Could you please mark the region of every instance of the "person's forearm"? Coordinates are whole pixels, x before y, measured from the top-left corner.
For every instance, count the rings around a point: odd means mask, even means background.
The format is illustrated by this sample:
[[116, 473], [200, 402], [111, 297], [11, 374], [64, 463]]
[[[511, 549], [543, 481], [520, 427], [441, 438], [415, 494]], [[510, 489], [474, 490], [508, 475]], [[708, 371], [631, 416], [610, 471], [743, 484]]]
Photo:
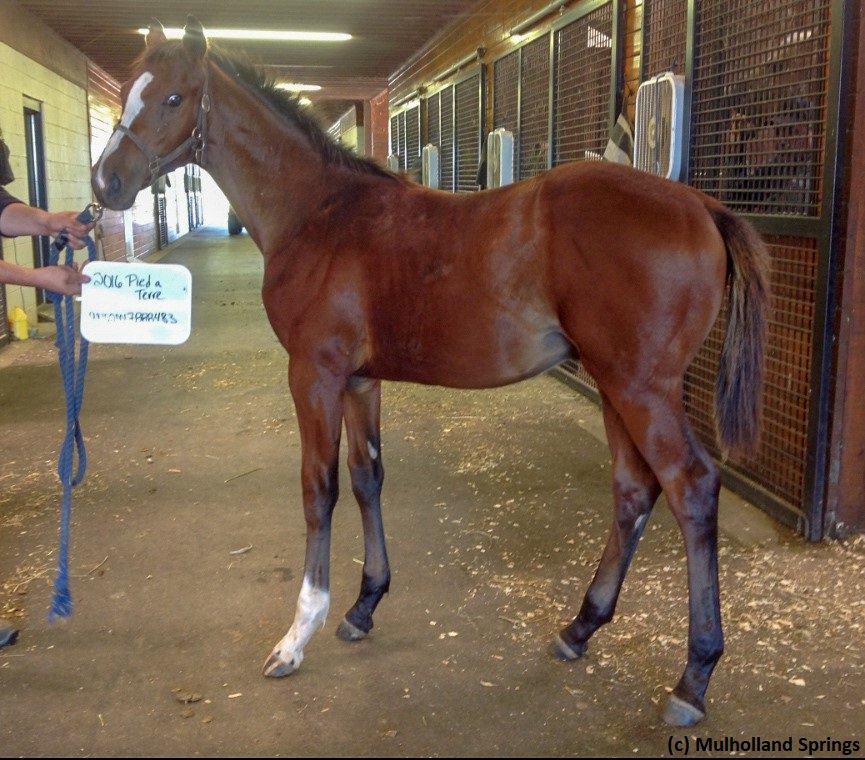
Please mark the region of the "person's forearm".
[[4, 209], [0, 218], [0, 231], [4, 236], [12, 237], [23, 235], [50, 235], [52, 231], [50, 227], [50, 215], [47, 211], [29, 206], [23, 203], [14, 203]]
[[0, 260], [0, 282], [10, 285], [20, 285], [40, 288], [66, 296], [80, 295], [82, 284], [90, 281], [89, 277], [80, 272], [77, 264], [63, 265], [53, 265], [32, 269]]
[[13, 263], [0, 260], [0, 282], [10, 285], [20, 285], [38, 287], [42, 287], [39, 270], [18, 265]]

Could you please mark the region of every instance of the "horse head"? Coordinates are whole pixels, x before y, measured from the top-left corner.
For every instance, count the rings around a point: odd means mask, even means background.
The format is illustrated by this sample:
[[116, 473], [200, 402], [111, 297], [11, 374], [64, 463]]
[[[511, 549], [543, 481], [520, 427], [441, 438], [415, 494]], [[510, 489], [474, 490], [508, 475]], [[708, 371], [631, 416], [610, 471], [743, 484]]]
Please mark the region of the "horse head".
[[154, 20], [145, 39], [147, 47], [131, 77], [121, 89], [122, 111], [120, 120], [92, 171], [92, 187], [99, 202], [108, 208], [120, 210], [131, 207], [139, 191], [151, 184], [161, 175], [192, 161], [200, 163], [206, 141], [207, 113], [209, 109], [207, 66], [204, 60], [208, 45], [202, 25], [190, 15], [181, 41], [168, 41], [160, 23]]

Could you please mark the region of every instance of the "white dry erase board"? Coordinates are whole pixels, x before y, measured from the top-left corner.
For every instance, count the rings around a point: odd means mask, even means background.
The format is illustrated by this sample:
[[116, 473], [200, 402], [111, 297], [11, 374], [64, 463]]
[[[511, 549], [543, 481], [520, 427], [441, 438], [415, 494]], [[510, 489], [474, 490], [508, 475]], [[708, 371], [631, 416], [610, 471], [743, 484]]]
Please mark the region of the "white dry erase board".
[[82, 269], [91, 279], [82, 285], [81, 306], [81, 335], [89, 341], [97, 343], [165, 344], [174, 345], [187, 341], [191, 331], [191, 273], [181, 265], [90, 261]]

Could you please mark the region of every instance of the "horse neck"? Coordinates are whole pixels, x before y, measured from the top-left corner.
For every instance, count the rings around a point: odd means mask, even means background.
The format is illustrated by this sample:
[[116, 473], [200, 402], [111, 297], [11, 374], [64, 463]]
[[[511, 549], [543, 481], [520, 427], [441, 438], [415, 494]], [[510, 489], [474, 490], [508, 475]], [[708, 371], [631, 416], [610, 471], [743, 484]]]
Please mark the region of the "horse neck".
[[251, 91], [234, 81], [211, 63], [211, 105], [203, 167], [211, 174], [256, 243], [266, 256], [276, 251], [295, 234], [303, 221], [327, 193], [325, 162], [301, 131]]

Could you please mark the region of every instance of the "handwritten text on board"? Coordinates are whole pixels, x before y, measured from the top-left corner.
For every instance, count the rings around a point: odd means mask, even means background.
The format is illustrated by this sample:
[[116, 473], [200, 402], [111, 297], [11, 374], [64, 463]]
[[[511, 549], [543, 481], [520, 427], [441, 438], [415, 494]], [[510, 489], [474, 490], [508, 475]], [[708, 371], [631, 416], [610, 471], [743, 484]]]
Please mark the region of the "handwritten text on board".
[[187, 340], [191, 331], [191, 273], [181, 265], [111, 262], [87, 262], [83, 271], [92, 279], [82, 286], [81, 309], [81, 333], [88, 341], [97, 343], [180, 344]]

